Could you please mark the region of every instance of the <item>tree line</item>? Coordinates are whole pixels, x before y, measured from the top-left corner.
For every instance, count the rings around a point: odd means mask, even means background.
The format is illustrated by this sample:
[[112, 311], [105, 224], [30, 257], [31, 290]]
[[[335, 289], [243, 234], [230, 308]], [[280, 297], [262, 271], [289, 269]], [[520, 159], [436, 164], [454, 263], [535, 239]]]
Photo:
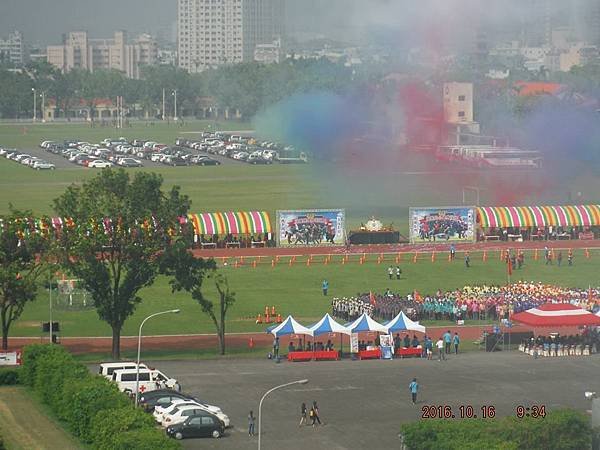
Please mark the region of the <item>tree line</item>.
[[[92, 72], [74, 69], [66, 74], [46, 62], [35, 62], [19, 70], [0, 66], [0, 118], [30, 118], [33, 114], [33, 88], [38, 96], [43, 92], [47, 102], [52, 101], [57, 116], [64, 117], [65, 112], [76, 103], [83, 102], [85, 107], [93, 111], [98, 99], [116, 99], [117, 95], [123, 97], [125, 106], [134, 115], [148, 114], [153, 117], [162, 109], [164, 88], [168, 115], [172, 115], [174, 99], [173, 92], [177, 90], [178, 111], [183, 111], [188, 115], [197, 115], [202, 107], [237, 110], [247, 120], [262, 109], [293, 94], [321, 90], [342, 93], [380, 74], [380, 69], [369, 66], [359, 69], [348, 67], [341, 63], [334, 63], [324, 58], [317, 60], [288, 60], [278, 64], [245, 63], [225, 66], [193, 74], [172, 66], [144, 66], [139, 80], [127, 78], [123, 73], [116, 70], [96, 70]], [[39, 115], [41, 102], [38, 98], [37, 107]]]

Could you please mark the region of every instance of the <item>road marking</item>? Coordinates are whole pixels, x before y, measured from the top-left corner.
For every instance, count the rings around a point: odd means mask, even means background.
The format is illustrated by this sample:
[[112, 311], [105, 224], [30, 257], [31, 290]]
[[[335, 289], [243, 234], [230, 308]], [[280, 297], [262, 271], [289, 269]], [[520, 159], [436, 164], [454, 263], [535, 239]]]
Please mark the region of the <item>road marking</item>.
[[361, 390], [365, 388], [353, 386], [335, 386], [331, 388], [323, 388], [317, 387], [313, 388], [295, 389], [288, 389], [288, 391], [297, 392], [309, 392], [332, 391], [340, 391], [357, 390]]

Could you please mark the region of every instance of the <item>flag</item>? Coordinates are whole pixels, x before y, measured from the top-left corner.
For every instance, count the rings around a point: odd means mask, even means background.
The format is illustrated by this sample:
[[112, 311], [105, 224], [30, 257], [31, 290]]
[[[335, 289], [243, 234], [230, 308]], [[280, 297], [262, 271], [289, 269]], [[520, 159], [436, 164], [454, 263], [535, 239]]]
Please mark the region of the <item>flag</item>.
[[512, 271], [513, 267], [512, 266], [512, 262], [510, 258], [511, 257], [507, 258], [507, 272], [508, 276], [510, 276], [512, 275]]
[[370, 290], [369, 296], [369, 300], [371, 305], [376, 306], [376, 299], [374, 294]]

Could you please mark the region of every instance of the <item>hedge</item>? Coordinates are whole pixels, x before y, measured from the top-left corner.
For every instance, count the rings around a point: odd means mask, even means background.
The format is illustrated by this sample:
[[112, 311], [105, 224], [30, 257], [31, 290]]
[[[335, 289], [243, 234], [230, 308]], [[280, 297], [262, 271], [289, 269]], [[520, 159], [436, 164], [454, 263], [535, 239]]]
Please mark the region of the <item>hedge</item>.
[[16, 368], [2, 368], [0, 371], [0, 386], [5, 385], [16, 385], [20, 383], [20, 369]]
[[163, 433], [156, 429], [152, 417], [135, 408], [125, 395], [111, 382], [99, 375], [92, 374], [84, 365], [76, 361], [62, 346], [34, 344], [25, 347], [23, 351], [23, 364], [20, 374], [20, 381], [31, 387], [37, 395], [66, 425], [69, 430], [83, 442], [96, 449], [163, 449], [168, 450], [181, 448], [179, 443], [170, 439]]
[[406, 447], [411, 450], [426, 450], [443, 448], [449, 450], [474, 450], [483, 448], [493, 450], [513, 450], [525, 448], [529, 450], [545, 450], [551, 448], [555, 450], [578, 450], [591, 447], [591, 427], [589, 418], [579, 411], [571, 410], [557, 410], [548, 413], [545, 418], [529, 418], [519, 419], [512, 417], [490, 420], [471, 419], [467, 420], [432, 420], [402, 425], [401, 429]]

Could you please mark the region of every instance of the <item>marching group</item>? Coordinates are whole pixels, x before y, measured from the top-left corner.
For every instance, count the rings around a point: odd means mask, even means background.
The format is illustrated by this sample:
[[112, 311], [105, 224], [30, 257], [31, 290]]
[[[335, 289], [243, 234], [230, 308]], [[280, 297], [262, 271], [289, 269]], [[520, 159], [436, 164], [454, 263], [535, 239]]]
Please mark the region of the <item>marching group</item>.
[[599, 308], [600, 288], [568, 288], [532, 282], [519, 282], [505, 286], [483, 285], [466, 286], [462, 289], [445, 292], [439, 291], [434, 294], [422, 295], [415, 291], [406, 295], [394, 293], [387, 289], [384, 294], [362, 293], [352, 297], [333, 298], [332, 303], [332, 312], [335, 317], [350, 321], [364, 313], [385, 320], [390, 320], [402, 311], [413, 320], [454, 320], [469, 319], [475, 320], [487, 318], [497, 320], [510, 317], [513, 313], [521, 312], [548, 302], [570, 303], [595, 313]]

